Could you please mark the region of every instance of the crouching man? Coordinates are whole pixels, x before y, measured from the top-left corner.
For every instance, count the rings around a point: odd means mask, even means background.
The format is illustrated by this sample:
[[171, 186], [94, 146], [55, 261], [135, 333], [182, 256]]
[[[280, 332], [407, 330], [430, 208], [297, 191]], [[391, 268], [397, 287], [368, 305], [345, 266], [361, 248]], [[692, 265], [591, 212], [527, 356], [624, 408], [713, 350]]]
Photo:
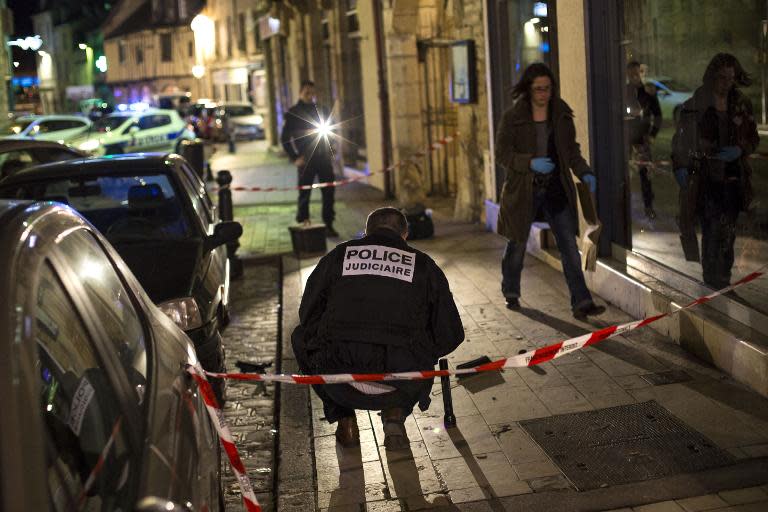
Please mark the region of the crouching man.
[[[322, 258], [308, 280], [299, 310], [300, 324], [292, 333], [292, 345], [301, 370], [304, 374], [381, 373], [432, 369], [439, 359], [453, 351], [464, 339], [463, 327], [445, 275], [431, 258], [406, 244], [408, 229], [406, 218], [398, 209], [388, 207], [377, 209], [368, 215], [365, 238], [342, 243]], [[338, 422], [335, 439], [345, 447], [359, 443], [359, 434], [355, 413], [356, 409], [381, 411], [386, 449], [403, 449], [410, 446], [403, 423], [417, 403], [422, 411], [429, 407], [432, 380], [414, 381], [362, 382], [313, 386], [324, 405], [325, 419], [331, 423]]]

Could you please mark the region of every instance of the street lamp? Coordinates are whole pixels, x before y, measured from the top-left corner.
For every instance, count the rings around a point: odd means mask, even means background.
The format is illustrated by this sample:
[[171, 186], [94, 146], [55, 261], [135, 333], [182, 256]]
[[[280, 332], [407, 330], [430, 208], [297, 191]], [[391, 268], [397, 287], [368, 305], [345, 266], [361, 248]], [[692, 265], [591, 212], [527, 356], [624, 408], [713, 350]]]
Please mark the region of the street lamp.
[[[210, 61], [214, 54], [215, 48], [215, 25], [213, 20], [204, 14], [197, 14], [191, 22], [191, 28], [194, 34], [195, 52], [195, 64], [192, 69], [192, 74], [198, 81], [198, 87], [201, 88], [201, 83], [206, 71], [205, 65]], [[203, 95], [201, 90], [200, 92], [201, 96]], [[204, 94], [210, 97], [212, 95]]]

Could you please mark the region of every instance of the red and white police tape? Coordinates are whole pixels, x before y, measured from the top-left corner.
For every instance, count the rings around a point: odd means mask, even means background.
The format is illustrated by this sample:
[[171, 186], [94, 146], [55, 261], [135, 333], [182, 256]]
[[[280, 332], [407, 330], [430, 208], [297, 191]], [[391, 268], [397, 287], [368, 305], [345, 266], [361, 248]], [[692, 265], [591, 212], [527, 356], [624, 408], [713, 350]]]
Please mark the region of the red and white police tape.
[[261, 508], [253, 490], [251, 483], [233, 440], [224, 418], [223, 412], [219, 407], [212, 388], [206, 377], [206, 373], [201, 367], [189, 365], [187, 370], [197, 383], [212, 422], [218, 434], [222, 446], [227, 454], [232, 469], [238, 481], [241, 491], [243, 503], [247, 512], [261, 512]]
[[359, 382], [407, 380], [421, 380], [450, 375], [458, 375], [499, 370], [506, 368], [534, 366], [565, 355], [602, 341], [648, 325], [663, 318], [677, 314], [682, 311], [705, 303], [742, 285], [752, 281], [764, 275], [763, 269], [768, 268], [768, 264], [727, 287], [695, 300], [676, 311], [657, 315], [640, 320], [618, 325], [610, 326], [590, 333], [537, 349], [532, 353], [528, 352], [511, 357], [504, 358], [472, 368], [451, 370], [432, 370], [371, 374], [288, 375], [282, 374], [226, 373], [205, 372], [207, 376], [243, 381], [279, 382], [297, 384], [333, 384]]
[[326, 182], [314, 183], [310, 185], [304, 185], [288, 187], [255, 187], [235, 186], [227, 185], [223, 187], [210, 189], [211, 192], [216, 192], [224, 188], [228, 188], [232, 191], [239, 192], [281, 192], [316, 189], [331, 187], [337, 187], [364, 180], [374, 175], [393, 171], [408, 162], [412, 162], [448, 145], [457, 138], [460, 132], [455, 132], [453, 135], [447, 136], [432, 143], [424, 150], [415, 153], [411, 156], [386, 168], [367, 175]]
[[472, 368], [452, 370], [433, 370], [372, 374], [286, 375], [282, 374], [224, 373], [207, 372], [198, 366], [188, 366], [187, 370], [198, 384], [209, 414], [218, 434], [240, 486], [244, 504], [248, 512], [261, 512], [261, 508], [257, 500], [243, 464], [209, 382], [205, 376], [243, 381], [266, 381], [299, 384], [333, 384], [359, 382], [407, 380], [422, 380], [451, 375], [458, 375], [501, 370], [505, 368], [534, 366], [576, 351], [599, 342], [631, 331], [643, 327], [666, 317], [707, 302], [738, 287], [765, 275], [763, 271], [768, 265], [765, 265], [727, 287], [708, 295], [698, 298], [676, 311], [657, 315], [633, 322], [608, 327], [535, 350], [532, 354], [525, 353], [501, 359]]
[[[671, 169], [673, 164], [672, 160], [652, 160], [654, 161], [638, 159], [634, 159], [629, 162], [637, 166], [640, 166], [652, 168], [656, 170], [667, 169]], [[768, 160], [768, 153], [752, 153], [746, 157], [750, 159], [764, 160]]]

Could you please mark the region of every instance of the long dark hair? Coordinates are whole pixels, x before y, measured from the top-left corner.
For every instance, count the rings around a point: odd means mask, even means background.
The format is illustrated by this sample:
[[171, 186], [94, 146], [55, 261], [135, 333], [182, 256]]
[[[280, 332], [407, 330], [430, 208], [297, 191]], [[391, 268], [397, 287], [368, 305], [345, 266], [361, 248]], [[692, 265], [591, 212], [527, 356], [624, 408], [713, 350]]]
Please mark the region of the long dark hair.
[[739, 61], [734, 55], [727, 53], [717, 53], [710, 61], [704, 73], [702, 80], [704, 87], [710, 89], [712, 88], [717, 77], [717, 74], [721, 69], [729, 67], [733, 68], [735, 72], [735, 82], [737, 86], [749, 87], [752, 83], [752, 79], [748, 73], [744, 70]]
[[512, 96], [513, 100], [517, 100], [521, 98], [526, 100], [530, 100], [530, 91], [533, 81], [537, 78], [545, 76], [549, 78], [551, 82], [552, 92], [553, 98], [556, 90], [556, 83], [554, 75], [548, 66], [540, 61], [529, 65], [524, 71], [522, 76], [519, 81], [515, 84], [512, 90]]

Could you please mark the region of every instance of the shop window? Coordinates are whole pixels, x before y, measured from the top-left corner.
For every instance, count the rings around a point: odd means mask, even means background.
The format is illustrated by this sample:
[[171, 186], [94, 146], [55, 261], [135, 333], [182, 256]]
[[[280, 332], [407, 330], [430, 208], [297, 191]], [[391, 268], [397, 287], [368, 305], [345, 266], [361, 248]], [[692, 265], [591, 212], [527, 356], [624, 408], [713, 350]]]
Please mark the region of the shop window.
[[[758, 128], [766, 126], [766, 32], [768, 13], [765, 2], [751, 1], [740, 2], [641, 0], [623, 0], [621, 18], [623, 28], [621, 54], [622, 62], [615, 79], [623, 90], [621, 117], [614, 122], [624, 130], [626, 163], [623, 188], [629, 191], [628, 217], [631, 230], [631, 249], [714, 289], [721, 288], [763, 265], [768, 247], [768, 205], [763, 197], [768, 187], [768, 160], [759, 156], [768, 153], [768, 139], [759, 136]], [[737, 290], [732, 298], [768, 313], [764, 299], [768, 283], [760, 280]]]

